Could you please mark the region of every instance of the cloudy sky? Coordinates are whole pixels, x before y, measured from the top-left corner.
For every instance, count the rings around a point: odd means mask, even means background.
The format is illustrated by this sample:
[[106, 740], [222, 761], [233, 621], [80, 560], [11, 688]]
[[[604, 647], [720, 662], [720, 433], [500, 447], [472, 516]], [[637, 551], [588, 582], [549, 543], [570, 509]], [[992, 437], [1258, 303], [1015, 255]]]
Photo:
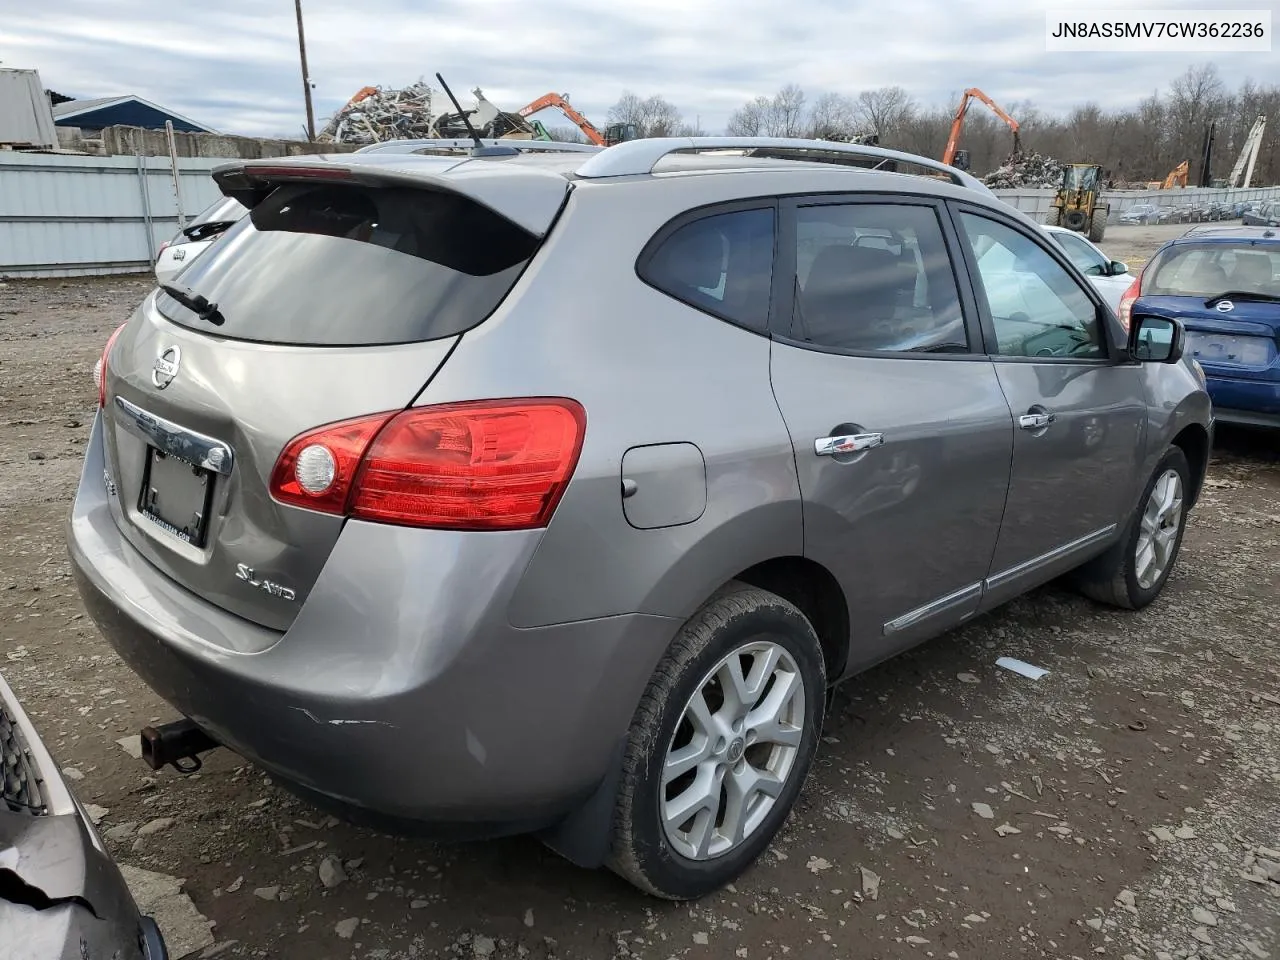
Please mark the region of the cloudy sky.
[[[710, 133], [721, 130], [731, 110], [749, 98], [797, 81], [811, 97], [827, 89], [852, 94], [871, 87], [900, 84], [922, 102], [941, 105], [966, 86], [979, 86], [1001, 103], [1026, 102], [1055, 113], [1087, 99], [1112, 107], [1129, 106], [1166, 84], [1191, 63], [1213, 61], [1230, 87], [1249, 76], [1272, 83], [1280, 74], [1280, 44], [1270, 53], [1189, 55], [1173, 53], [1045, 53], [1045, 11], [1071, 5], [1050, 0], [681, 0], [622, 0], [609, 11], [603, 0], [358, 0], [303, 0], [318, 125], [363, 85], [401, 86], [441, 71], [459, 96], [477, 85], [502, 108], [515, 109], [547, 91], [569, 93], [574, 104], [599, 124], [622, 91], [663, 95]], [[0, 65], [39, 68], [45, 86], [76, 98], [136, 94], [224, 132], [263, 135], [300, 134], [305, 124], [292, 0], [217, 0], [171, 3], [143, 0], [0, 0]], [[1269, 9], [1280, 28], [1280, 0], [1128, 0], [1122, 4], [1075, 0], [1074, 9]]]

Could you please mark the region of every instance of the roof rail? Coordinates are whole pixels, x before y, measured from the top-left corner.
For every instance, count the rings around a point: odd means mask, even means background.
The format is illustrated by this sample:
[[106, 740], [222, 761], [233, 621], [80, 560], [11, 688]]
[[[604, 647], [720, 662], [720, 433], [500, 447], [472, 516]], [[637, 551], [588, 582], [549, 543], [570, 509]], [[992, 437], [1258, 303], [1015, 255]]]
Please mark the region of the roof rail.
[[[650, 174], [661, 159], [674, 152], [729, 149], [761, 149], [830, 154], [844, 154], [885, 161], [908, 162], [943, 174], [956, 184], [993, 195], [988, 187], [972, 175], [930, 158], [875, 146], [822, 140], [758, 137], [682, 137], [637, 139], [606, 148], [583, 163], [576, 171], [577, 176], [590, 179]], [[801, 155], [796, 160], [809, 159]]]
[[[413, 139], [389, 140], [360, 147], [354, 153], [389, 153], [394, 154], [413, 153], [419, 150], [430, 149], [469, 151], [477, 145], [471, 138], [425, 138]], [[569, 153], [599, 153], [603, 148], [594, 145], [572, 142], [491, 138], [482, 138], [480, 142], [483, 146], [513, 147], [519, 151]]]

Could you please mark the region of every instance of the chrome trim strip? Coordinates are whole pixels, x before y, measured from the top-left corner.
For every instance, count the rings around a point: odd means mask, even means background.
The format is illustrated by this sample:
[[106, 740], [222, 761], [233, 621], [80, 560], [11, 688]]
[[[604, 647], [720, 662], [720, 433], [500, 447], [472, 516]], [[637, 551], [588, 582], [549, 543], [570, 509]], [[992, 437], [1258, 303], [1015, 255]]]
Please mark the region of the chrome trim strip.
[[989, 591], [1037, 568], [1048, 564], [1107, 538], [1117, 529], [1117, 524], [1113, 523], [1107, 526], [1029, 560], [1020, 563], [987, 578], [984, 583], [984, 588]]
[[887, 635], [899, 632], [941, 613], [970, 599], [980, 598], [982, 591], [982, 583], [978, 582], [967, 586], [915, 609], [883, 625], [883, 634]]
[[187, 429], [173, 422], [148, 412], [117, 395], [115, 401], [118, 408], [126, 416], [120, 422], [150, 442], [158, 449], [177, 458], [223, 476], [230, 476], [234, 463], [234, 456], [230, 447], [221, 441]]

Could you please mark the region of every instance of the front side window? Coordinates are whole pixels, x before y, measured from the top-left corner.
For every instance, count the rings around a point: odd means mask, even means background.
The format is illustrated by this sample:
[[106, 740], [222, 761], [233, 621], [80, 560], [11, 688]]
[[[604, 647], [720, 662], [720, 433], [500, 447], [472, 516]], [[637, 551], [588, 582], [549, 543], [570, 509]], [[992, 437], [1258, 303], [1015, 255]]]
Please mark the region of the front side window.
[[1102, 327], [1094, 303], [1066, 270], [1058, 264], [1046, 250], [1023, 234], [994, 220], [964, 212], [960, 216], [963, 232], [974, 254], [996, 337], [997, 356], [1087, 359], [1106, 358]]
[[693, 307], [739, 325], [761, 332], [767, 327], [774, 249], [775, 214], [772, 208], [732, 211], [704, 216], [681, 225], [659, 242], [652, 252], [642, 257], [639, 272], [642, 279], [663, 292]]
[[794, 298], [789, 333], [791, 339], [837, 350], [898, 353], [965, 352], [970, 351], [953, 269], [936, 212], [932, 206], [879, 203], [809, 205], [796, 209]]
[[1084, 240], [1074, 234], [1053, 232], [1051, 235], [1059, 244], [1067, 254], [1072, 263], [1087, 276], [1106, 276], [1108, 263]]

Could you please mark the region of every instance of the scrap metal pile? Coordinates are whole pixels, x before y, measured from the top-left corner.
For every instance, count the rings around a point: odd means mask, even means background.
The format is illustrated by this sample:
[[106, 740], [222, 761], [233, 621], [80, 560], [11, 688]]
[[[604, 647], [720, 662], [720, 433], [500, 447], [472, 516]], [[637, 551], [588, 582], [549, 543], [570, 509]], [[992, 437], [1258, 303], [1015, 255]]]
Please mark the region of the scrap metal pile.
[[1014, 153], [997, 169], [982, 179], [984, 184], [994, 189], [1001, 188], [1018, 188], [1057, 187], [1061, 185], [1065, 165], [1059, 161], [1034, 153]]
[[394, 139], [430, 137], [434, 115], [432, 108], [434, 90], [422, 81], [401, 89], [385, 89], [381, 87], [365, 87], [353, 96], [350, 101], [336, 112], [319, 135], [317, 140], [363, 145]]
[[[362, 145], [400, 139], [445, 138], [464, 138], [469, 135], [462, 114], [454, 112], [435, 114], [432, 100], [439, 95], [423, 81], [404, 88], [365, 87], [333, 115], [317, 139], [323, 141]], [[476, 89], [476, 107], [467, 111], [467, 117], [479, 135], [486, 138], [530, 138], [535, 134], [532, 125], [518, 114], [500, 111], [485, 99], [480, 91]]]

